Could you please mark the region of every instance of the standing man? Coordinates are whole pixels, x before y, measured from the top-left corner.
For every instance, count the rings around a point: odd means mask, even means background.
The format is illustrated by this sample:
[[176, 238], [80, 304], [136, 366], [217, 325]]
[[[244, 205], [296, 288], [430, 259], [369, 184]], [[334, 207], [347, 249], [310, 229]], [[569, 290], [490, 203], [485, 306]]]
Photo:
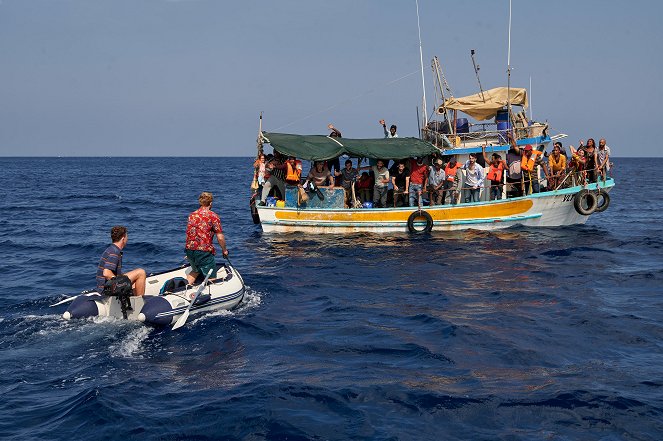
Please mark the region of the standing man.
[[418, 205], [419, 198], [426, 187], [429, 172], [428, 167], [424, 162], [424, 157], [418, 157], [415, 159], [410, 159], [410, 172], [409, 195], [409, 206], [413, 207]]
[[384, 133], [384, 137], [387, 138], [398, 138], [397, 130], [397, 126], [395, 125], [391, 125], [389, 131], [387, 131], [386, 124], [384, 119], [383, 119], [378, 122], [382, 125]]
[[464, 167], [466, 171], [465, 190], [465, 203], [474, 202], [479, 202], [480, 198], [480, 191], [483, 186], [484, 180], [483, 171], [483, 167], [476, 164], [476, 156], [473, 152], [469, 154], [468, 164]]
[[215, 249], [213, 243], [213, 237], [216, 236], [218, 242], [222, 249], [223, 256], [227, 258], [228, 254], [219, 216], [211, 210], [213, 195], [208, 192], [202, 192], [199, 197], [200, 208], [190, 214], [188, 218], [188, 222], [186, 232], [186, 256], [191, 266], [191, 272], [187, 275], [187, 279], [190, 285], [194, 282], [199, 273], [206, 275], [211, 268], [212, 272], [209, 279], [215, 279], [217, 275], [217, 268], [215, 258]]
[[607, 177], [607, 173], [609, 172], [610, 168], [609, 157], [610, 159], [610, 148], [606, 145], [606, 141], [603, 137], [599, 142], [599, 148], [597, 154], [599, 171], [601, 175], [601, 179], [605, 181]]
[[345, 162], [345, 167], [340, 172], [338, 171], [334, 172], [335, 176], [341, 176], [341, 186], [343, 187], [345, 194], [345, 204], [347, 208], [353, 208], [354, 204], [352, 188], [357, 178], [358, 174], [358, 170], [352, 167], [352, 162], [349, 158]]
[[375, 179], [373, 198], [374, 207], [386, 208], [388, 189], [388, 185], [390, 181], [390, 176], [389, 171], [382, 159], [377, 159], [377, 165], [371, 166], [360, 167], [358, 171], [369, 169], [373, 171]]
[[407, 206], [407, 196], [409, 188], [410, 175], [409, 171], [405, 168], [405, 164], [403, 161], [399, 161], [396, 166], [393, 172], [390, 171], [392, 181], [394, 205], [396, 207]]
[[127, 273], [122, 274], [122, 263], [123, 249], [126, 245], [128, 238], [127, 228], [123, 226], [113, 226], [110, 233], [112, 242], [103, 253], [99, 262], [96, 274], [97, 290], [100, 294], [103, 292], [106, 282], [112, 278], [118, 276], [126, 276], [131, 282], [134, 296], [143, 296], [145, 292], [146, 274], [142, 268], [133, 269]]
[[459, 172], [462, 166], [457, 161], [456, 156], [451, 156], [449, 163], [445, 167], [445, 177], [444, 190], [442, 194], [442, 205], [445, 204], [446, 195], [449, 194], [450, 200], [450, 204], [455, 205], [457, 204], [459, 195], [458, 188], [459, 179], [463, 175]]
[[264, 206], [271, 190], [275, 187], [279, 191], [280, 198], [285, 199], [285, 171], [287, 168], [287, 164], [282, 159], [282, 155], [276, 151], [273, 158], [266, 163], [265, 168], [265, 183], [262, 190], [261, 199], [259, 205]]
[[441, 205], [442, 203], [443, 188], [445, 181], [445, 172], [442, 167], [443, 163], [442, 159], [437, 159], [434, 163], [433, 167], [430, 171], [428, 179], [428, 188], [430, 205]]

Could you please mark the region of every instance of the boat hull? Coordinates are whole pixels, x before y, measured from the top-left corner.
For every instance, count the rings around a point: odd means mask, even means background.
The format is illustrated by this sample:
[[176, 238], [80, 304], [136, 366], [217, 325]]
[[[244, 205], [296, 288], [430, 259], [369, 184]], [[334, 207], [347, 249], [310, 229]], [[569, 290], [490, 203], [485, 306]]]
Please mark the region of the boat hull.
[[[451, 231], [468, 229], [495, 230], [518, 225], [537, 227], [554, 227], [586, 223], [589, 216], [579, 214], [574, 207], [574, 197], [580, 190], [585, 189], [595, 192], [599, 189], [607, 193], [614, 187], [614, 181], [611, 179], [604, 182], [533, 194], [528, 196], [503, 200], [453, 205], [426, 206], [421, 209], [429, 214], [433, 222], [432, 231]], [[315, 234], [345, 234], [361, 232], [382, 233], [399, 233], [408, 232], [408, 219], [413, 212], [418, 211], [417, 207], [411, 207], [376, 209], [304, 209], [269, 207], [259, 206], [258, 210], [262, 228], [265, 233], [278, 233], [301, 232]]]
[[[170, 293], [159, 293], [165, 282], [176, 277], [185, 278], [190, 269], [189, 265], [181, 268], [148, 276], [146, 283], [146, 292], [144, 296], [129, 298], [132, 310], [127, 312], [127, 319], [143, 322], [154, 325], [168, 325], [176, 322], [189, 305], [199, 285], [195, 285], [181, 288]], [[245, 289], [240, 275], [235, 269], [228, 265], [220, 265], [218, 270], [217, 279], [204, 288], [196, 304], [191, 306], [190, 313], [194, 313], [224, 309], [228, 310], [236, 307], [242, 300], [245, 293]], [[95, 293], [81, 295], [72, 302], [67, 310], [63, 315], [64, 319], [93, 317], [108, 317], [123, 318], [122, 308], [119, 299]]]

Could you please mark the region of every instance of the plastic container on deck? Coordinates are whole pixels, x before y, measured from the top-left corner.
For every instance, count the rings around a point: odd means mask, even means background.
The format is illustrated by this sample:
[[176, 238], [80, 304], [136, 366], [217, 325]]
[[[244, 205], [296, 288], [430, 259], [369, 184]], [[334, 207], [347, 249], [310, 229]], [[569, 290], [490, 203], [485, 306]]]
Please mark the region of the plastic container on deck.
[[265, 201], [266, 204], [265, 205], [269, 207], [273, 207], [276, 205], [277, 199], [274, 197], [267, 197]]
[[363, 202], [362, 207], [365, 208], [373, 208], [373, 203], [369, 201], [365, 201], [367, 202]]

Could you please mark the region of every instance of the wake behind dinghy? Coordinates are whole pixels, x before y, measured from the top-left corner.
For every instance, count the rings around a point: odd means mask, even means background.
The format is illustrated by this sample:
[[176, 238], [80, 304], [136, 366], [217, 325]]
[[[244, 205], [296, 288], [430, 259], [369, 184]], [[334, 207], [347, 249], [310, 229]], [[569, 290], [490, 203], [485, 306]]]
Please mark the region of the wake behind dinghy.
[[[129, 297], [130, 308], [123, 310], [120, 298], [95, 293], [84, 293], [75, 298], [63, 315], [64, 319], [95, 317], [115, 317], [121, 319], [126, 315], [127, 320], [139, 321], [154, 325], [165, 326], [176, 322], [190, 304], [204, 278], [201, 274], [193, 285], [187, 285], [186, 276], [191, 270], [189, 265], [155, 274], [151, 274], [147, 277], [145, 295], [140, 297]], [[223, 309], [229, 310], [234, 308], [242, 301], [245, 291], [244, 283], [240, 275], [230, 264], [217, 264], [217, 278], [209, 283], [200, 294], [190, 309], [191, 313]]]

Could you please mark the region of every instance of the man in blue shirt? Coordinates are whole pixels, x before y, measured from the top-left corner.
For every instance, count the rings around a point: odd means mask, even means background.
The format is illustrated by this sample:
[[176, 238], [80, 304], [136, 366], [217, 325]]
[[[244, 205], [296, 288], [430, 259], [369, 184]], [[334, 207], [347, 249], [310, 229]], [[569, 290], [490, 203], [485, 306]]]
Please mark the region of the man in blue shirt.
[[126, 245], [128, 238], [127, 229], [123, 226], [114, 226], [111, 230], [111, 237], [112, 243], [106, 249], [102, 255], [98, 266], [96, 275], [97, 289], [99, 293], [103, 292], [104, 286], [107, 281], [116, 276], [123, 275], [127, 276], [130, 280], [132, 284], [133, 290], [135, 296], [143, 296], [145, 292], [146, 274], [142, 268], [132, 270], [126, 273], [122, 273], [122, 250]]

